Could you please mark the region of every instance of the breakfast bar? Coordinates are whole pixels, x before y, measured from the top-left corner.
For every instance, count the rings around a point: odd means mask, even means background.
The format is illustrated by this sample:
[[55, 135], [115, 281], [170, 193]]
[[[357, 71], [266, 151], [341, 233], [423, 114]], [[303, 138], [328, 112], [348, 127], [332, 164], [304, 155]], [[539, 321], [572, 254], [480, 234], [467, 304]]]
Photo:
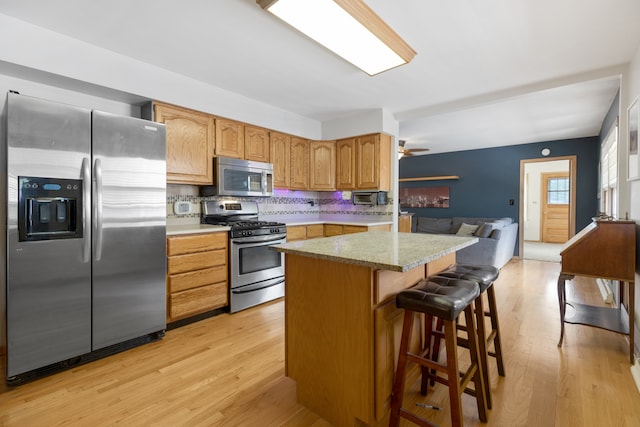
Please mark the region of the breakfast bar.
[[298, 402], [302, 404], [336, 426], [379, 425], [387, 420], [390, 407], [390, 398], [403, 318], [402, 313], [395, 305], [395, 295], [427, 276], [442, 270], [455, 262], [455, 252], [479, 241], [476, 237], [372, 231], [367, 232], [287, 243], [273, 248], [285, 254], [285, 351], [286, 375], [296, 381]]

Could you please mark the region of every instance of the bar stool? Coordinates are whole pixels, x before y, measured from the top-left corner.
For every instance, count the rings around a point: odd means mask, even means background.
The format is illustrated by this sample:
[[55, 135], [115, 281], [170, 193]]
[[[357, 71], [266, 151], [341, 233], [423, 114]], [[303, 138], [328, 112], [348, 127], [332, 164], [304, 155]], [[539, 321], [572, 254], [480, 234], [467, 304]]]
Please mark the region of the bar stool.
[[[422, 368], [423, 382], [426, 376], [448, 386], [452, 427], [463, 426], [463, 418], [461, 397], [464, 392], [474, 395], [476, 399], [479, 417], [482, 422], [487, 422], [487, 412], [482, 371], [479, 362], [479, 354], [473, 318], [472, 302], [480, 295], [479, 286], [474, 282], [462, 280], [441, 278], [437, 281], [423, 280], [413, 287], [400, 292], [396, 297], [396, 306], [405, 310], [397, 369], [392, 392], [391, 411], [389, 427], [397, 427], [401, 417], [423, 426], [433, 426], [433, 424], [402, 407], [407, 363], [412, 362], [419, 364]], [[457, 339], [456, 320], [463, 311], [470, 328], [468, 340], [471, 364], [464, 373], [460, 373], [457, 354]], [[431, 347], [430, 336], [434, 318], [441, 319], [443, 324], [447, 357], [445, 365], [429, 359]], [[425, 344], [418, 355], [409, 351], [409, 347], [414, 319], [416, 313], [424, 313], [427, 326]], [[474, 382], [475, 391], [466, 387], [470, 381]], [[446, 378], [439, 376], [438, 372], [446, 373]], [[429, 373], [430, 369], [436, 370], [434, 374]]]
[[[469, 280], [478, 284], [481, 293], [474, 301], [475, 309], [476, 325], [479, 341], [480, 360], [485, 384], [487, 406], [490, 410], [492, 405], [488, 367], [487, 355], [495, 357], [499, 376], [505, 376], [504, 366], [501, 348], [501, 341], [495, 294], [493, 284], [499, 275], [499, 269], [492, 266], [482, 266], [466, 264], [457, 264], [433, 276]], [[432, 355], [436, 361], [440, 345], [440, 339], [435, 339]], [[491, 330], [488, 335], [485, 327], [484, 316], [489, 316], [491, 323]], [[488, 301], [488, 310], [485, 311], [482, 295], [486, 291]], [[494, 346], [494, 352], [487, 350], [492, 342]], [[466, 346], [465, 340], [459, 340], [459, 345]], [[442, 324], [435, 328], [441, 330]]]

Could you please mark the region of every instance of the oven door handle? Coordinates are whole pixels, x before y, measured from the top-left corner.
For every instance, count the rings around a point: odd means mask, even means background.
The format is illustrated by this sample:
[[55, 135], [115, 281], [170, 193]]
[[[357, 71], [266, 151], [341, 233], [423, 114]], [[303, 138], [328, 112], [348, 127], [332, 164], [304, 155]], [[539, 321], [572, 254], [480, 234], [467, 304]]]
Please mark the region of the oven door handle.
[[240, 294], [249, 293], [264, 289], [278, 285], [284, 283], [285, 279], [284, 276], [278, 280], [274, 282], [270, 282], [265, 284], [261, 283], [247, 286], [235, 289], [233, 287], [230, 291], [235, 294]]
[[242, 245], [254, 244], [259, 243], [267, 243], [272, 242], [281, 241], [281, 243], [285, 243], [286, 235], [282, 234], [277, 235], [270, 235], [262, 237], [260, 236], [249, 237], [237, 238], [233, 238], [232, 241], [233, 244]]

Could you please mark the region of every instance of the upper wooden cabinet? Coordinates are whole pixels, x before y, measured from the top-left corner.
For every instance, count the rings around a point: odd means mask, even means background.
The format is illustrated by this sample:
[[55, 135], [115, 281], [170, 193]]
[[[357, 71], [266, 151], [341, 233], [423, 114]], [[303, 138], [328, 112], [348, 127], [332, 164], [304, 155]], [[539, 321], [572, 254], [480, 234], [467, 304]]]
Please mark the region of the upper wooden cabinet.
[[356, 178], [355, 189], [373, 189], [389, 191], [390, 187], [391, 136], [383, 134], [371, 134], [362, 136], [356, 138], [355, 147], [356, 152], [355, 159], [356, 163], [355, 172]]
[[245, 150], [244, 133], [244, 125], [241, 123], [226, 119], [216, 118], [215, 122], [216, 130], [216, 139], [215, 154], [218, 156], [228, 157], [244, 159]]
[[245, 125], [244, 128], [244, 134], [245, 150], [244, 157], [246, 160], [250, 160], [262, 162], [270, 162], [270, 146], [269, 133], [266, 129]]
[[270, 159], [274, 166], [274, 178], [273, 182], [275, 188], [288, 188], [290, 181], [290, 151], [290, 147], [291, 139], [289, 135], [276, 132], [270, 132]]
[[336, 188], [344, 190], [350, 190], [355, 188], [355, 146], [356, 138], [346, 138], [348, 139], [338, 140], [336, 144]]
[[340, 190], [354, 190], [365, 189], [390, 191], [391, 136], [379, 133], [338, 140], [337, 147], [336, 164], [337, 168], [336, 177], [336, 187]]
[[309, 142], [308, 140], [296, 137], [291, 137], [290, 150], [290, 180], [289, 189], [308, 190], [309, 188]]
[[215, 127], [213, 117], [207, 114], [171, 105], [153, 102], [154, 121], [166, 124], [166, 160], [167, 182], [177, 184], [212, 184], [212, 161], [214, 150]]
[[309, 165], [309, 189], [313, 190], [328, 191], [336, 189], [335, 181], [336, 173], [336, 141], [309, 141], [309, 154], [310, 158]]

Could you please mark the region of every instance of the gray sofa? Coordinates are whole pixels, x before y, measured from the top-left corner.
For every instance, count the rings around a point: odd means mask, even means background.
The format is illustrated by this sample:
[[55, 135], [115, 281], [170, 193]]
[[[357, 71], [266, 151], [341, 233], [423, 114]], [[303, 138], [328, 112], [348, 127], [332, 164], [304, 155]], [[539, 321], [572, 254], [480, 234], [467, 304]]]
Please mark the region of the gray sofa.
[[436, 218], [414, 216], [412, 223], [412, 231], [418, 233], [471, 235], [478, 237], [479, 242], [468, 247], [462, 249], [457, 252], [457, 262], [479, 265], [492, 265], [500, 269], [513, 257], [518, 231], [518, 223], [514, 222], [512, 218], [492, 218], [470, 217]]

